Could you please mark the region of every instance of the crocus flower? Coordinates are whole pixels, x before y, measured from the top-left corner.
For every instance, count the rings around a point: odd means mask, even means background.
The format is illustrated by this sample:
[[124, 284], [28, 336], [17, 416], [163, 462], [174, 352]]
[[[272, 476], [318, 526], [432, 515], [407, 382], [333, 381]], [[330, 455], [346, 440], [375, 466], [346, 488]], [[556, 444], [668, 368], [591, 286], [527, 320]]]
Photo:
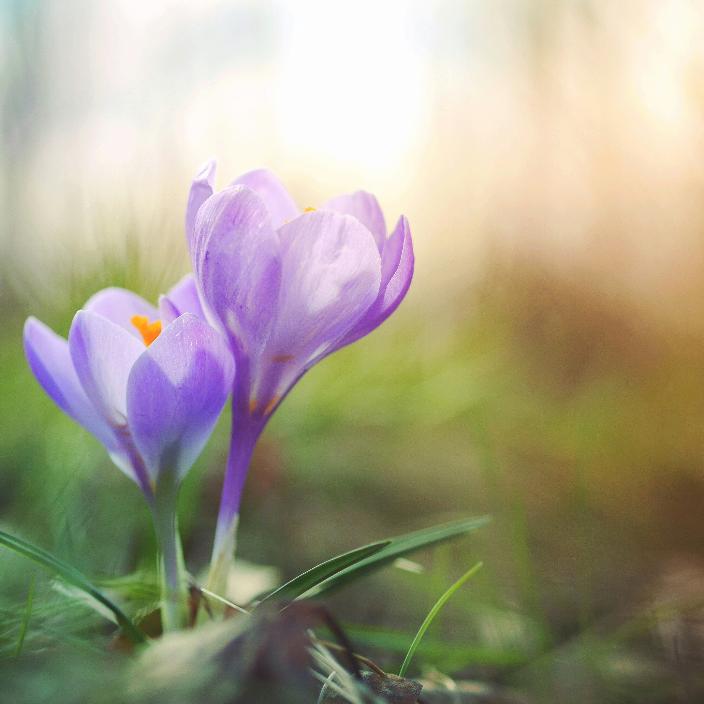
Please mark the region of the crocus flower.
[[192, 184], [187, 206], [186, 229], [198, 289], [208, 318], [225, 332], [234, 355], [237, 372], [234, 383], [232, 445], [224, 482], [211, 570], [211, 587], [221, 587], [232, 554], [241, 494], [254, 445], [268, 419], [300, 377], [321, 359], [375, 329], [396, 309], [408, 291], [413, 272], [414, 260], [410, 230], [406, 218], [402, 216], [389, 237], [381, 208], [373, 195], [362, 191], [334, 198], [316, 209], [307, 207], [302, 213], [281, 183], [268, 171], [260, 170], [247, 173], [219, 192], [214, 192], [215, 163], [207, 163]]
[[160, 301], [164, 324], [157, 309], [135, 294], [119, 288], [108, 288], [94, 295], [74, 318], [67, 341], [32, 317], [25, 323], [24, 342], [29, 365], [40, 384], [61, 409], [101, 441], [117, 466], [140, 487], [152, 511], [162, 554], [166, 583], [165, 626], [178, 620], [181, 585], [179, 548], [176, 530], [176, 493], [180, 482], [204, 446], [231, 389], [234, 370], [232, 356], [223, 336], [198, 316], [203, 314], [190, 296], [195, 289], [192, 278], [185, 279]]

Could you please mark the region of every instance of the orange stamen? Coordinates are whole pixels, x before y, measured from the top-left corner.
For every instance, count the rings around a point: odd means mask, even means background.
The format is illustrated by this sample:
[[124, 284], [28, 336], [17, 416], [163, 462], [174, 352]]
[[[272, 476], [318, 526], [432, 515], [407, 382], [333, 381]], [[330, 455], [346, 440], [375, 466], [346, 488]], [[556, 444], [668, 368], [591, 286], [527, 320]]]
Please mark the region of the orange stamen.
[[162, 330], [162, 324], [161, 320], [156, 320], [150, 323], [147, 316], [139, 315], [133, 315], [130, 320], [132, 324], [140, 333], [146, 346], [148, 346], [158, 337]]
[[312, 212], [316, 211], [316, 208], [312, 207], [306, 207], [303, 212], [305, 213]]

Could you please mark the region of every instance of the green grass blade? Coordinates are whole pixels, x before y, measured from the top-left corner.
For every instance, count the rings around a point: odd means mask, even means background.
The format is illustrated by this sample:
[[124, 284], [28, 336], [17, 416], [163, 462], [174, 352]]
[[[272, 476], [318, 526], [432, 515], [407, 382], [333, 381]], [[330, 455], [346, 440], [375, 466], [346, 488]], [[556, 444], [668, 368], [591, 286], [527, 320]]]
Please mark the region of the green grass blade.
[[260, 604], [270, 600], [289, 601], [293, 600], [342, 570], [370, 557], [377, 553], [390, 544], [389, 539], [360, 547], [332, 558], [308, 570], [275, 589], [260, 600]]
[[30, 619], [32, 613], [34, 593], [36, 578], [34, 574], [31, 579], [28, 591], [25, 610], [20, 626], [20, 630], [17, 645], [13, 656], [16, 658], [21, 654], [28, 628]]
[[[455, 671], [472, 666], [485, 666], [506, 668], [522, 666], [534, 656], [532, 652], [518, 646], [508, 647], [485, 645], [468, 645], [463, 642], [450, 642], [444, 639], [435, 639], [426, 634], [418, 646], [414, 657], [421, 655], [427, 660], [432, 662], [445, 671]], [[395, 630], [383, 629], [373, 626], [343, 623], [343, 629], [355, 645], [367, 650], [372, 649], [382, 651], [386, 655], [393, 653], [403, 658], [408, 651], [409, 637], [407, 633]]]
[[145, 637], [120, 608], [101, 592], [78, 570], [69, 564], [64, 562], [45, 550], [3, 531], [0, 531], [0, 544], [29, 559], [63, 578], [66, 582], [83, 591], [110, 610], [114, 615], [124, 634], [133, 642], [138, 643], [145, 641]]
[[435, 603], [425, 618], [411, 644], [399, 671], [399, 677], [404, 677], [412, 659], [424, 635], [440, 611], [447, 602], [461, 587], [466, 582], [481, 569], [483, 562], [478, 562], [453, 584], [446, 591]]
[[347, 583], [386, 565], [401, 557], [425, 547], [431, 546], [463, 535], [473, 531], [487, 524], [490, 519], [489, 515], [475, 518], [464, 519], [417, 531], [390, 539], [386, 546], [374, 554], [338, 572], [315, 586], [306, 596], [315, 597], [325, 594]]

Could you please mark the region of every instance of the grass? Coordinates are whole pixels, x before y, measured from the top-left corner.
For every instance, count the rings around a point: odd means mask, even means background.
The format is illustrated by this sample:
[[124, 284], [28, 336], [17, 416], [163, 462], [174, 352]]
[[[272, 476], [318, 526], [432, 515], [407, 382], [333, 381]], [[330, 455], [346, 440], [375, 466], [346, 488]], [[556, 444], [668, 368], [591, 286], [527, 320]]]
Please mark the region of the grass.
[[[17, 553], [30, 560], [66, 581], [69, 584], [87, 595], [111, 613], [127, 637], [134, 643], [141, 643], [145, 640], [144, 636], [125, 613], [84, 575], [79, 572], [76, 568], [44, 550], [16, 536], [0, 531], [0, 545]], [[31, 598], [28, 607], [31, 613]]]
[[473, 576], [483, 567], [483, 562], [478, 562], [463, 575], [443, 593], [431, 608], [424, 620], [410, 645], [399, 671], [399, 676], [404, 677], [417, 650], [420, 643], [430, 626], [449, 599]]
[[24, 644], [32, 612], [34, 595], [36, 580], [35, 576], [33, 575], [30, 581], [27, 595], [27, 599], [24, 614], [22, 619], [16, 648], [14, 654], [15, 657], [19, 657], [22, 651]]

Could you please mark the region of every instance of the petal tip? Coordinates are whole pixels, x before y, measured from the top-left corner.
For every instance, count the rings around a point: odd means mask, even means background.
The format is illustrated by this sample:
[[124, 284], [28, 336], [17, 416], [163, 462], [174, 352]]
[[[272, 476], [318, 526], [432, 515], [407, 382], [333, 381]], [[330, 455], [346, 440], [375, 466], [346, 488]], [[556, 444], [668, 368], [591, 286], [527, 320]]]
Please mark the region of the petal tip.
[[96, 315], [84, 309], [79, 309], [74, 315], [73, 320], [72, 318], [71, 328], [77, 324], [82, 325], [86, 319], [90, 319], [90, 317]]
[[23, 344], [25, 352], [28, 357], [32, 355], [35, 345], [41, 345], [42, 336], [58, 336], [50, 327], [33, 316], [29, 316], [25, 321], [23, 328]]
[[32, 358], [34, 354], [34, 348], [37, 341], [36, 338], [44, 332], [45, 328], [48, 329], [46, 325], [31, 315], [25, 321], [23, 328], [23, 347], [27, 358], [30, 363], [30, 368], [32, 365]]
[[203, 183], [208, 185], [212, 188], [214, 185], [214, 180], [217, 168], [217, 162], [215, 158], [210, 158], [200, 167], [194, 179], [194, 181]]
[[25, 321], [23, 327], [23, 336], [25, 339], [30, 336], [33, 330], [44, 324], [35, 317], [30, 315]]

